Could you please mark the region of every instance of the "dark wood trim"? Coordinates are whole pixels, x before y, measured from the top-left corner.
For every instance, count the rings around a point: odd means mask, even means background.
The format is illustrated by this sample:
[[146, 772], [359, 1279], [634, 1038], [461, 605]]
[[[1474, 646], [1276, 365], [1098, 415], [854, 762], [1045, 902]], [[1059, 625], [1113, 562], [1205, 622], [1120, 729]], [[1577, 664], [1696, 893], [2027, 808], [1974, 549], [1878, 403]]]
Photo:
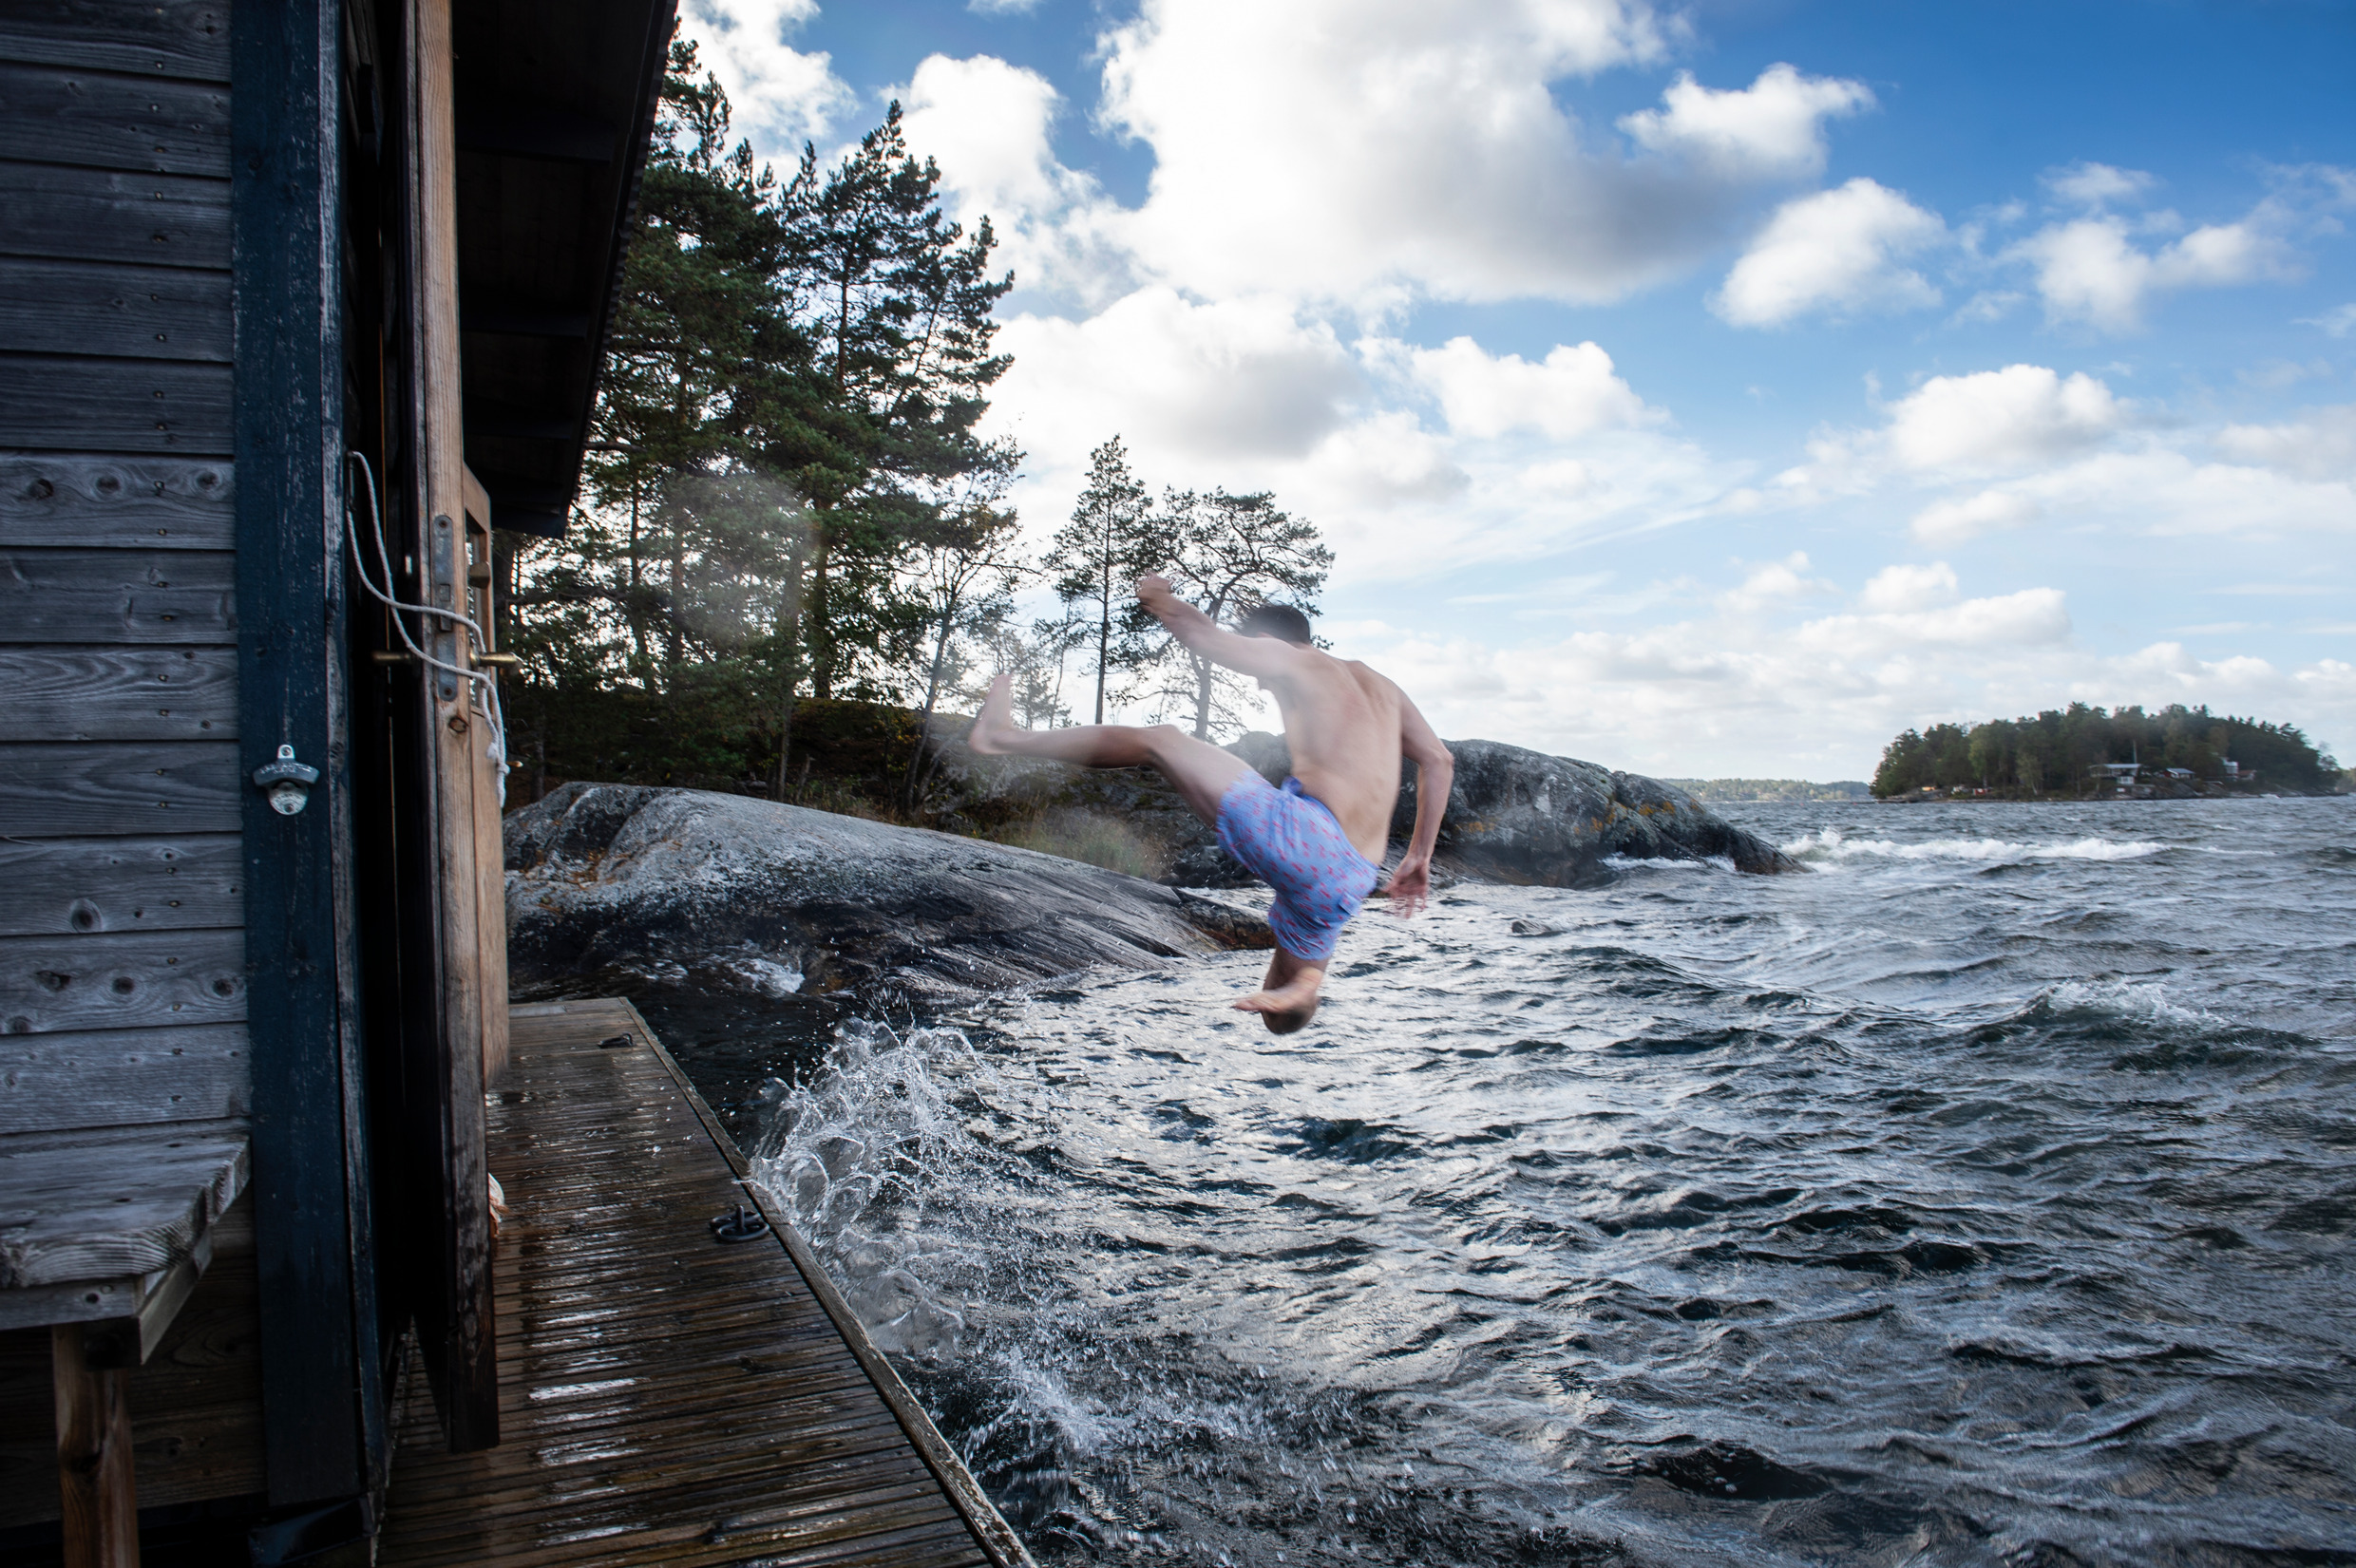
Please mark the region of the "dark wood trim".
[[[348, 831], [342, 549], [344, 452], [340, 277], [339, 9], [333, 0], [238, 6], [232, 19], [237, 501], [238, 633], [246, 934], [254, 1089], [253, 1135], [269, 1498], [276, 1509], [321, 1504], [367, 1493], [374, 1387], [372, 1294], [357, 1284], [357, 1257], [370, 1245], [366, 1181], [353, 1178], [365, 1156], [348, 910]], [[304, 812], [281, 817], [242, 779], [284, 745], [322, 773]]]

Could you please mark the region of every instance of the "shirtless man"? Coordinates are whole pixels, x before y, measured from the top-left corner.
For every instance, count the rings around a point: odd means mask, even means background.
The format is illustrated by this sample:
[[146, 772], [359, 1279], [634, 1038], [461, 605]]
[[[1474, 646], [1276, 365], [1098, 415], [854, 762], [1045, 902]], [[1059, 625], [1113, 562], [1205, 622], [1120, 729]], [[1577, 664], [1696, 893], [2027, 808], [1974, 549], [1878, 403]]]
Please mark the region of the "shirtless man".
[[1012, 724], [1009, 676], [997, 677], [971, 729], [968, 743], [977, 753], [1041, 756], [1101, 768], [1152, 764], [1173, 783], [1200, 817], [1216, 827], [1221, 845], [1275, 890], [1269, 919], [1278, 945], [1260, 990], [1234, 1002], [1235, 1009], [1261, 1014], [1269, 1030], [1286, 1034], [1309, 1023], [1340, 931], [1377, 885], [1398, 786], [1398, 759], [1411, 757], [1420, 767], [1414, 834], [1387, 889], [1396, 915], [1412, 916], [1428, 897], [1430, 860], [1453, 781], [1453, 758], [1414, 705], [1395, 684], [1359, 662], [1339, 660], [1314, 647], [1307, 617], [1287, 606], [1264, 606], [1230, 632], [1176, 596], [1165, 578], [1147, 575], [1135, 586], [1140, 600], [1188, 650], [1255, 679], [1279, 702], [1296, 772], [1281, 792], [1238, 757], [1166, 725], [1148, 727], [1108, 725], [1034, 731]]

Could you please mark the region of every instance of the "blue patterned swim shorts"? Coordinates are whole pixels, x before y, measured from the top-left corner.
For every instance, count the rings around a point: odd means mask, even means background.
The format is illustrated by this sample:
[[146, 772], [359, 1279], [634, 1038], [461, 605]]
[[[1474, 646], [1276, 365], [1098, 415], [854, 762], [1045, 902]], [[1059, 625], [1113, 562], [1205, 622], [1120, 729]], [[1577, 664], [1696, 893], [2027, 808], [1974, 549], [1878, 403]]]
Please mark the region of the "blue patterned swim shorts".
[[1379, 871], [1352, 845], [1329, 807], [1304, 793], [1298, 778], [1287, 778], [1281, 793], [1257, 772], [1246, 770], [1223, 794], [1217, 823], [1218, 840], [1226, 850], [1275, 890], [1267, 919], [1282, 949], [1299, 958], [1321, 965], [1331, 957], [1340, 931], [1376, 885]]

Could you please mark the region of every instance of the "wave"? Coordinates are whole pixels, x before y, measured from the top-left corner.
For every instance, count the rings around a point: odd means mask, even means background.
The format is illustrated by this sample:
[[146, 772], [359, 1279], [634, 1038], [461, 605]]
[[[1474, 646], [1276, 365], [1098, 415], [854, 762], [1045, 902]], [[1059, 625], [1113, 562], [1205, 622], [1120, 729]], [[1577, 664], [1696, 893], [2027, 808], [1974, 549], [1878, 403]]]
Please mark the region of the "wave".
[[2064, 842], [2034, 843], [1996, 839], [1939, 839], [1910, 842], [1891, 840], [1852, 837], [1836, 826], [1799, 836], [1782, 846], [1783, 852], [1805, 864], [1836, 865], [1876, 860], [1995, 863], [2044, 860], [2124, 861], [2139, 860], [2163, 852], [2169, 846], [2156, 841], [2118, 841], [2090, 837]]

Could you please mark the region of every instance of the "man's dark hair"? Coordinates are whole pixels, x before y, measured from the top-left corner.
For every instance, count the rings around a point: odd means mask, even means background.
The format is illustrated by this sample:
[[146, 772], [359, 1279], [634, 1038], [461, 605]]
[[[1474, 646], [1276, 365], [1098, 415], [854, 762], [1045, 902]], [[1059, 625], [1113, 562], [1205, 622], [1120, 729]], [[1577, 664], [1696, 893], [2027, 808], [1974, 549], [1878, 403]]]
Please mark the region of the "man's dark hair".
[[1314, 646], [1313, 631], [1307, 616], [1299, 609], [1284, 604], [1268, 603], [1258, 606], [1243, 617], [1237, 629], [1245, 636], [1265, 635], [1304, 647]]

